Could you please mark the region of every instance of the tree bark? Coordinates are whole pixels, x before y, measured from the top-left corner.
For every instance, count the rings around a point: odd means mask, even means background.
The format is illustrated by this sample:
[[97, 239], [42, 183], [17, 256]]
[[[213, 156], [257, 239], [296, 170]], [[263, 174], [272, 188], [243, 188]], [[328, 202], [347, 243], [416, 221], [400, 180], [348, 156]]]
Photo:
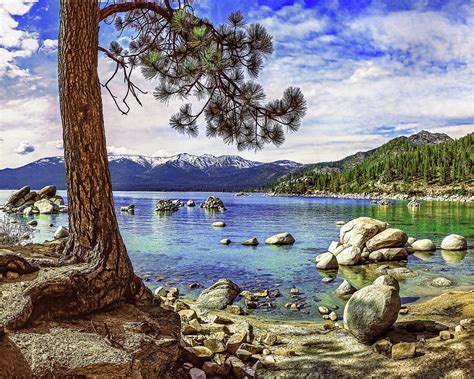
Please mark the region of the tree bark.
[[[51, 308], [48, 312], [63, 308], [69, 313], [78, 314], [101, 308], [119, 300], [131, 299], [144, 291], [143, 283], [134, 275], [132, 265], [120, 234], [115, 213], [107, 156], [100, 85], [97, 69], [98, 64], [99, 5], [97, 0], [61, 0], [58, 64], [59, 94], [60, 106], [63, 129], [64, 153], [66, 163], [70, 237], [65, 247], [63, 258], [64, 263], [86, 263], [89, 268], [80, 274], [75, 274], [68, 282], [73, 288], [64, 288], [64, 297], [59, 288], [38, 295], [33, 313], [40, 313], [47, 308]], [[48, 292], [54, 292], [54, 296], [47, 295]]]

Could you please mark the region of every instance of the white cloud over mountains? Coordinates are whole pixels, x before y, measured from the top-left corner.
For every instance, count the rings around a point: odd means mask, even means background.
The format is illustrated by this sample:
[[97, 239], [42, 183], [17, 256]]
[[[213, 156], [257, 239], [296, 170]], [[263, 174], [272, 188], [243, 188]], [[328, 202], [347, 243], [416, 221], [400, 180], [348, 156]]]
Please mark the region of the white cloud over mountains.
[[14, 152], [17, 154], [22, 155], [26, 155], [31, 153], [35, 151], [35, 147], [32, 145], [27, 141], [22, 141], [16, 149], [14, 149]]
[[[474, 130], [474, 9], [446, 1], [444, 7], [438, 9], [428, 8], [425, 1], [413, 2], [411, 9], [390, 9], [379, 1], [361, 11], [349, 12], [335, 1], [325, 8], [308, 8], [299, 0], [292, 5], [284, 6], [275, 11], [266, 6], [253, 6], [243, 10], [249, 21], [262, 23], [274, 37], [275, 52], [268, 60], [259, 78], [270, 98], [280, 97], [284, 88], [291, 85], [301, 87], [308, 102], [308, 112], [300, 131], [289, 135], [285, 144], [279, 149], [270, 146], [260, 153], [247, 152], [240, 154], [247, 158], [261, 160], [291, 159], [304, 162], [339, 159], [354, 152], [373, 148], [400, 134], [409, 134], [424, 129], [445, 132], [456, 138]], [[61, 133], [55, 76], [57, 40], [41, 37], [41, 31], [21, 30], [17, 19], [31, 10], [33, 4], [19, 1], [7, 8], [0, 0], [0, 84], [8, 83], [10, 90], [3, 89], [0, 93], [0, 145], [0, 167], [17, 166], [47, 155], [57, 155], [60, 150]], [[108, 149], [111, 154], [171, 155], [177, 152], [224, 154], [237, 154], [236, 147], [224, 145], [222, 141], [206, 139], [203, 127], [197, 140], [180, 135], [169, 127], [169, 117], [180, 107], [176, 101], [166, 105], [156, 102], [151, 95], [155, 83], [146, 81], [137, 73], [136, 82], [149, 93], [142, 96], [143, 108], [131, 101], [132, 109], [128, 116], [121, 116], [106, 92], [103, 97]], [[36, 150], [25, 156], [10, 153], [27, 140]], [[102, 56], [99, 61], [101, 77], [105, 79], [114, 67]], [[119, 79], [113, 86], [118, 95], [124, 88]]]

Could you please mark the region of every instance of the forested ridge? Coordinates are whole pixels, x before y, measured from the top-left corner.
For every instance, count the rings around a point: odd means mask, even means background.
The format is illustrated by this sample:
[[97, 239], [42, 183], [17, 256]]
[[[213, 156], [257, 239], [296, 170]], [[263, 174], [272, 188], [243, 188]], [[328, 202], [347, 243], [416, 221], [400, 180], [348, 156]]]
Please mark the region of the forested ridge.
[[458, 194], [467, 194], [474, 181], [473, 162], [474, 154], [473, 149], [474, 133], [471, 133], [460, 139], [436, 144], [418, 144], [405, 137], [398, 137], [381, 146], [377, 151], [356, 165], [342, 170], [335, 168], [319, 169], [310, 169], [301, 174], [293, 172], [280, 180], [272, 189], [277, 192], [294, 193], [304, 193], [315, 190], [320, 191], [348, 193], [362, 193], [377, 192], [381, 187], [385, 188], [389, 187], [391, 192], [416, 193], [422, 192], [431, 186], [454, 186]]

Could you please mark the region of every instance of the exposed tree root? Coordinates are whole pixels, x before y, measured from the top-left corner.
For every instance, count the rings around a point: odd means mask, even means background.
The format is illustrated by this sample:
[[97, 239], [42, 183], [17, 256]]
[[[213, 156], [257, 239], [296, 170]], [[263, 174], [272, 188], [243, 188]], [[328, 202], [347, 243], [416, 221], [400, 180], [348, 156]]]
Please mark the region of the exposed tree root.
[[0, 256], [0, 272], [8, 267], [22, 276], [11, 280], [3, 281], [0, 290], [2, 295], [0, 299], [0, 323], [9, 329], [17, 329], [22, 327], [30, 320], [37, 320], [66, 319], [87, 314], [104, 308], [119, 301], [135, 302], [140, 301], [151, 301], [152, 294], [135, 274], [118, 276], [115, 267], [108, 267], [107, 262], [100, 261], [95, 264], [83, 263], [66, 265], [55, 267], [36, 267], [19, 255], [3, 250]]

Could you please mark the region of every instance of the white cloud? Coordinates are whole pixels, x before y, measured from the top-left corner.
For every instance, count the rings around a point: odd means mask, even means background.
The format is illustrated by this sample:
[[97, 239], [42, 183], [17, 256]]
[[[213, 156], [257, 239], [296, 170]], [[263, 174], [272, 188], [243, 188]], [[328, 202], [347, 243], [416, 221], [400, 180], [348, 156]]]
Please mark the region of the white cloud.
[[[200, 120], [200, 136], [195, 139], [180, 135], [169, 127], [169, 117], [179, 109], [180, 102], [165, 105], [154, 100], [151, 94], [156, 82], [146, 82], [137, 71], [135, 82], [149, 93], [142, 96], [143, 108], [130, 100], [131, 110], [128, 116], [120, 115], [107, 92], [103, 92], [105, 124], [109, 154], [173, 155], [177, 152], [224, 154], [239, 154], [247, 158], [262, 161], [285, 159], [307, 162], [338, 159], [355, 152], [376, 147], [398, 134], [406, 134], [424, 129], [445, 132], [454, 137], [459, 137], [473, 130], [473, 125], [465, 120], [474, 119], [474, 38], [467, 38], [474, 34], [474, 14], [457, 8], [456, 14], [463, 17], [448, 17], [447, 13], [421, 10], [390, 13], [379, 7], [356, 16], [338, 10], [335, 16], [321, 16], [315, 8], [308, 9], [298, 2], [291, 6], [285, 6], [276, 12], [267, 7], [261, 7], [246, 14], [249, 22], [261, 21], [274, 37], [275, 53], [270, 57], [259, 78], [265, 89], [269, 99], [280, 97], [284, 88], [292, 85], [301, 87], [308, 102], [308, 113], [299, 132], [288, 134], [285, 144], [279, 148], [268, 146], [261, 152], [237, 152], [236, 147], [226, 145], [219, 139], [206, 139], [204, 121]], [[61, 134], [57, 96], [56, 63], [45, 55], [35, 61], [35, 66], [19, 66], [20, 58], [34, 57], [34, 41], [39, 37], [26, 31], [10, 32], [8, 39], [20, 48], [0, 47], [0, 78], [10, 76], [31, 78], [35, 74], [43, 79], [21, 85], [15, 81], [11, 90], [0, 93], [0, 131], [4, 141], [0, 150], [0, 167], [23, 164], [46, 155], [57, 155]], [[18, 2], [19, 9], [6, 11], [10, 30], [19, 30], [14, 16], [31, 9], [23, 2]], [[26, 157], [10, 154], [23, 140], [39, 148]], [[100, 78], [106, 79], [114, 68], [104, 57], [99, 57]], [[54, 51], [57, 41], [49, 39], [41, 41], [40, 52]], [[119, 96], [126, 89], [119, 77], [113, 84], [113, 91]]]
[[63, 140], [57, 140], [55, 141], [51, 141], [47, 143], [49, 147], [50, 146], [51, 146], [58, 150], [63, 150], [64, 148], [63, 144]]
[[20, 68], [17, 63], [17, 59], [30, 57], [39, 48], [38, 39], [38, 34], [17, 29], [19, 24], [14, 18], [14, 16], [21, 16], [27, 13], [35, 3], [28, 1], [16, 1], [14, 2], [0, 2], [0, 78], [6, 76], [11, 78], [20, 77], [29, 77], [29, 70]]
[[267, 28], [277, 42], [281, 42], [288, 38], [304, 38], [314, 33], [319, 33], [326, 28], [326, 20], [318, 16], [314, 10], [306, 9], [302, 3], [299, 2], [289, 6], [286, 6], [275, 12], [268, 7], [264, 6], [255, 11], [249, 13], [250, 18], [254, 19]]
[[113, 146], [107, 146], [107, 151], [109, 155], [139, 155], [139, 152], [136, 151], [123, 146], [119, 147]]
[[172, 156], [177, 154], [175, 153], [173, 153], [166, 150], [158, 150], [151, 155], [154, 157], [167, 157]]
[[45, 39], [42, 43], [41, 48], [40, 46], [40, 51], [46, 54], [51, 54], [57, 52], [58, 45], [58, 41], [56, 38], [55, 40], [51, 39]]
[[17, 154], [22, 155], [26, 155], [31, 153], [35, 151], [35, 147], [32, 145], [27, 141], [22, 141], [16, 149], [14, 149], [14, 152]]
[[349, 24], [352, 31], [371, 37], [376, 45], [385, 50], [399, 50], [410, 53], [410, 59], [427, 61], [438, 60], [442, 61], [453, 60], [472, 61], [474, 57], [474, 38], [469, 38], [474, 31], [472, 24], [452, 21], [441, 13], [430, 11], [422, 12], [414, 10], [412, 11], [396, 12], [386, 15], [374, 15], [356, 19]]

